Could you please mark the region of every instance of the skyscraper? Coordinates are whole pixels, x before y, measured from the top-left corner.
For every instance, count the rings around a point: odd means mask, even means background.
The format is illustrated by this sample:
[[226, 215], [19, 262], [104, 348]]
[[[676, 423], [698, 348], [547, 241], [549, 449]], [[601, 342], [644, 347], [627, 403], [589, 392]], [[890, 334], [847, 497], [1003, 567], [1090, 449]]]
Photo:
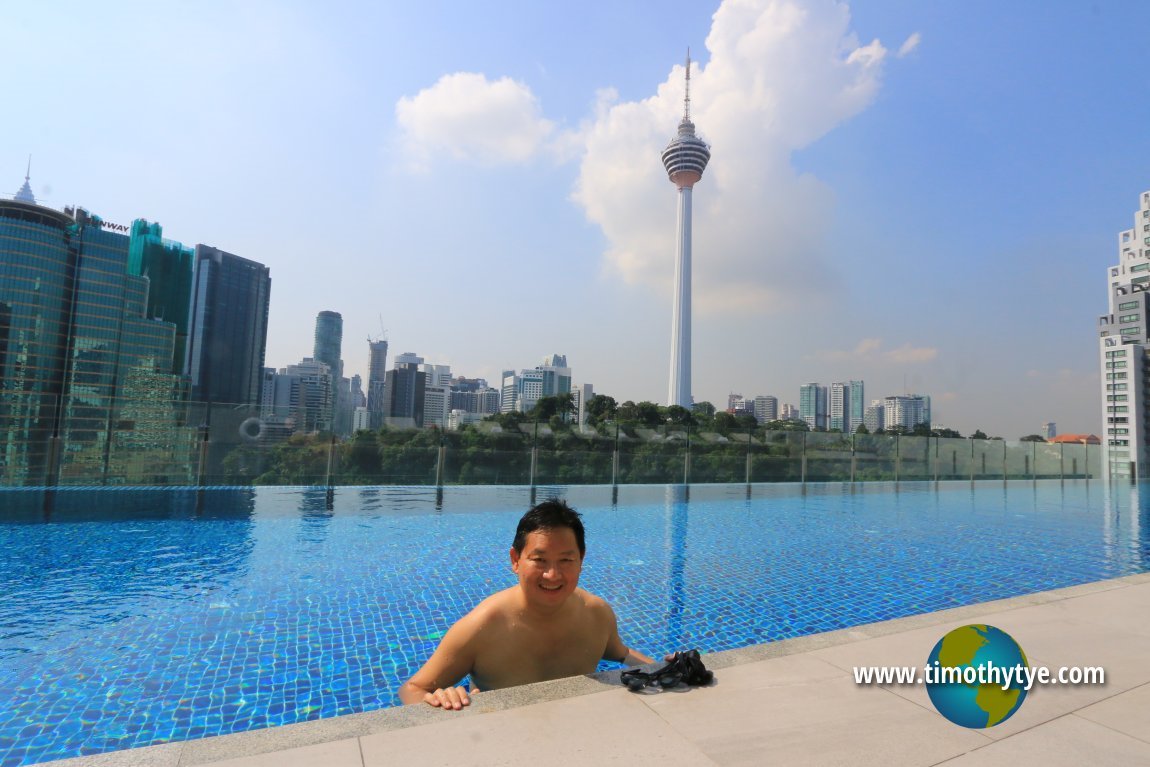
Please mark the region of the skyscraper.
[[690, 119], [690, 58], [688, 53], [686, 64], [686, 83], [683, 117], [678, 128], [678, 133], [662, 153], [662, 160], [671, 182], [675, 184], [679, 193], [675, 279], [673, 300], [672, 341], [668, 405], [679, 405], [691, 409], [693, 402], [691, 391], [691, 290], [692, 188], [701, 178], [710, 158], [710, 152], [706, 143], [696, 137], [694, 124]]
[[314, 337], [313, 359], [328, 366], [331, 376], [331, 429], [337, 434], [343, 436], [350, 434], [352, 413], [349, 407], [349, 398], [346, 390], [349, 383], [342, 377], [343, 367], [341, 358], [342, 346], [342, 316], [336, 311], [321, 311], [317, 316]]
[[1147, 421], [1148, 409], [1144, 390], [1150, 343], [1150, 192], [1143, 192], [1140, 207], [1134, 217], [1134, 226], [1118, 234], [1118, 263], [1108, 270], [1109, 312], [1099, 318], [1101, 384], [1104, 409], [1103, 467], [1108, 477], [1140, 479], [1150, 476], [1150, 425]]
[[896, 427], [901, 427], [907, 431], [913, 430], [916, 426], [923, 425], [929, 427], [931, 422], [930, 397], [921, 395], [911, 394], [886, 397], [883, 401], [883, 412], [884, 428], [888, 431]]
[[385, 389], [387, 369], [386, 362], [388, 347], [388, 342], [384, 339], [374, 340], [369, 339], [369, 369], [367, 399], [367, 408], [369, 415], [370, 428], [378, 430], [384, 423], [386, 406], [385, 397]]
[[[55, 483], [58, 474], [108, 481], [116, 474], [122, 482], [134, 478], [115, 462], [133, 449], [156, 449], [155, 436], [174, 423], [173, 399], [176, 395], [176, 379], [171, 370], [176, 326], [149, 318], [147, 310], [148, 280], [128, 274], [129, 237], [80, 208], [57, 211], [35, 204], [27, 179], [16, 199], [0, 201], [0, 484]], [[131, 400], [128, 414], [122, 407]]]
[[425, 383], [426, 375], [420, 368], [424, 362], [423, 358], [410, 352], [396, 356], [395, 368], [387, 372], [386, 381], [386, 418], [389, 425], [420, 428], [424, 425]]
[[848, 397], [849, 411], [846, 431], [853, 433], [863, 424], [865, 416], [864, 382], [861, 380], [852, 380], [849, 384], [849, 392]]
[[829, 394], [828, 417], [828, 429], [837, 430], [847, 433], [853, 433], [863, 421], [865, 413], [864, 400], [864, 385], [862, 380], [852, 380], [848, 383], [838, 382], [830, 384]]
[[192, 398], [197, 401], [236, 405], [259, 405], [266, 341], [271, 279], [266, 266], [205, 245], [196, 245], [190, 315], [190, 331], [185, 370], [190, 379]]
[[754, 398], [754, 414], [757, 422], [761, 425], [769, 422], [778, 419], [779, 415], [778, 401], [776, 397], [771, 395], [761, 395]]
[[835, 382], [829, 386], [828, 425], [829, 430], [844, 431], [849, 423], [849, 400], [847, 383]]
[[138, 219], [131, 224], [127, 269], [129, 274], [147, 278], [149, 282], [147, 309], [147, 317], [174, 323], [176, 328], [174, 355], [169, 364], [170, 372], [181, 374], [184, 365], [189, 327], [189, 310], [193, 272], [194, 250], [177, 242], [163, 238], [161, 224]]
[[827, 420], [827, 387], [814, 382], [800, 386], [800, 398], [799, 411], [801, 419], [805, 421], [812, 430], [822, 430], [826, 428]]
[[341, 314], [334, 311], [322, 311], [317, 315], [315, 328], [313, 357], [316, 361], [326, 363], [335, 378], [342, 374], [341, 357], [343, 322]]

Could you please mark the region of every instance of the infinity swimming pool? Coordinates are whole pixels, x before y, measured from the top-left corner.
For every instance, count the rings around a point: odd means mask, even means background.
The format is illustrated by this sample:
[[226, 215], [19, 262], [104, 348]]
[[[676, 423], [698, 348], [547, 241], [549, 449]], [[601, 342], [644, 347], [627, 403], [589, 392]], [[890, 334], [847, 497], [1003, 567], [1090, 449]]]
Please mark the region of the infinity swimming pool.
[[[397, 705], [394, 691], [428, 656], [447, 627], [488, 593], [514, 583], [506, 555], [517, 519], [532, 501], [528, 488], [388, 488], [290, 489], [0, 491], [0, 701], [0, 765], [7, 766], [247, 730]], [[689, 647], [723, 650], [1150, 570], [1150, 488], [1075, 482], [900, 485], [783, 485], [691, 487], [689, 501], [682, 487], [605, 487], [539, 488], [537, 498], [562, 494], [584, 514], [589, 545], [581, 585], [613, 603], [625, 642], [652, 655]]]

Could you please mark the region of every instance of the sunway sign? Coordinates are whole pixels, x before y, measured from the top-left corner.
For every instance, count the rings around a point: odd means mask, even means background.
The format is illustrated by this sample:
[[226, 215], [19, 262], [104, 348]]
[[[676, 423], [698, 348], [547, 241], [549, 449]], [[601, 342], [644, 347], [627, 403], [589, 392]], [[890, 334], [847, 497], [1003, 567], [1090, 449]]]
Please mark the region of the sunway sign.
[[130, 226], [105, 221], [101, 221], [101, 227], [107, 229], [118, 232], [128, 233], [130, 230]]

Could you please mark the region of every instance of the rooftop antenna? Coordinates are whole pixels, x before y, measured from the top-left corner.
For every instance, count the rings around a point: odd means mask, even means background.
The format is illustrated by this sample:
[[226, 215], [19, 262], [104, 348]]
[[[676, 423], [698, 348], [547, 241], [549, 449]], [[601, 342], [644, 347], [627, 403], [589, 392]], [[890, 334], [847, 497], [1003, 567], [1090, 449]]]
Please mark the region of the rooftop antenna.
[[691, 63], [689, 46], [687, 49], [686, 64], [686, 82], [684, 102], [684, 122], [689, 122], [690, 119], [689, 114], [690, 93], [689, 95], [690, 83], [690, 67]]
[[31, 154], [29, 154], [28, 158], [26, 174], [25, 180], [26, 182], [30, 181], [30, 172]]

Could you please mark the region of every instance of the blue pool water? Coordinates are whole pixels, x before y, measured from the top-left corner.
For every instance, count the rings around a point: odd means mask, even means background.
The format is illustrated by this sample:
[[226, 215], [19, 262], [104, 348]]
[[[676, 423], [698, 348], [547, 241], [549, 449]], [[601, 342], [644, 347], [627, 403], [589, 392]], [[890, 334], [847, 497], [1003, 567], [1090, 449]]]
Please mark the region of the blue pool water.
[[[8, 766], [265, 727], [397, 705], [394, 690], [425, 660], [449, 625], [490, 592], [514, 584], [507, 556], [516, 520], [531, 503], [528, 488], [448, 488], [439, 499], [434, 488], [289, 489], [0, 491], [0, 765]], [[541, 489], [538, 498], [561, 492], [584, 514], [589, 545], [581, 585], [612, 602], [625, 642], [652, 655], [689, 647], [717, 651], [1150, 570], [1150, 488], [1088, 483], [1001, 483], [885, 486], [755, 486], [749, 499], [743, 486], [694, 487], [687, 502], [682, 488], [622, 487], [614, 504], [610, 487]]]

